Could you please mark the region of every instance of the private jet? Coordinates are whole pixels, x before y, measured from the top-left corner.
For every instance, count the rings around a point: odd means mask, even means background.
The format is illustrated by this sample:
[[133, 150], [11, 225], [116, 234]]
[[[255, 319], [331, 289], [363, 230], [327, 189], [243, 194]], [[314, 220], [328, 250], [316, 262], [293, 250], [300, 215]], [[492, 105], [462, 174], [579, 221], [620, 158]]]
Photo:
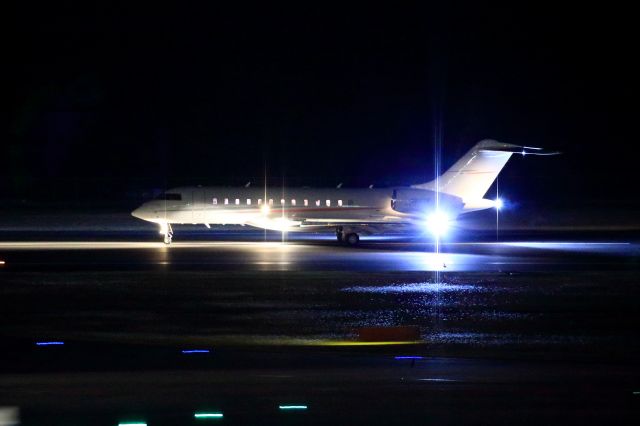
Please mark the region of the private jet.
[[432, 181], [407, 187], [349, 189], [340, 187], [328, 189], [268, 187], [255, 187], [248, 184], [243, 187], [181, 187], [168, 190], [156, 199], [145, 203], [131, 213], [134, 217], [157, 224], [166, 244], [171, 244], [173, 235], [173, 225], [180, 224], [227, 225], [242, 225], [284, 232], [333, 230], [338, 241], [353, 246], [359, 244], [360, 236], [383, 232], [387, 230], [427, 229], [437, 237], [442, 236], [449, 226], [458, 216], [485, 209], [500, 208], [501, 200], [483, 198], [512, 154], [531, 155], [552, 155], [557, 153], [544, 153], [541, 148], [521, 146], [484, 139], [475, 145], [444, 173]]

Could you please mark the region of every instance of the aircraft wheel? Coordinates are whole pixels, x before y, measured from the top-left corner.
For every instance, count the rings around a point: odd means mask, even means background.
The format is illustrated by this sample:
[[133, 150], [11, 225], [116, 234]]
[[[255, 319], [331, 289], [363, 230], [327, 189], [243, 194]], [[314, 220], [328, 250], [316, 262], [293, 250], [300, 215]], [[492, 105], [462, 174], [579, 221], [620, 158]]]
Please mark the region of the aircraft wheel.
[[359, 242], [359, 235], [356, 233], [350, 233], [345, 236], [345, 241], [351, 246], [356, 246]]
[[344, 233], [342, 232], [336, 232], [336, 236], [337, 240], [339, 243], [343, 243], [345, 239], [344, 237]]

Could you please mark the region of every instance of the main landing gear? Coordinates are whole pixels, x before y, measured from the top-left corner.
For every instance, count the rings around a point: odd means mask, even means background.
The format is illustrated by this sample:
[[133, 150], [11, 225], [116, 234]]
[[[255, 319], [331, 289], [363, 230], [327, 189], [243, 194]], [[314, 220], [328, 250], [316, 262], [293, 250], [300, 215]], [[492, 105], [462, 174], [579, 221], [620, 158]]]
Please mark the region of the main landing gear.
[[336, 230], [336, 238], [339, 243], [345, 243], [351, 246], [355, 246], [359, 244], [359, 235], [356, 233], [349, 230], [344, 230], [343, 227], [338, 227]]
[[160, 234], [164, 236], [164, 244], [168, 245], [171, 244], [172, 240], [173, 233], [172, 229], [171, 224], [167, 223], [164, 223], [160, 224]]

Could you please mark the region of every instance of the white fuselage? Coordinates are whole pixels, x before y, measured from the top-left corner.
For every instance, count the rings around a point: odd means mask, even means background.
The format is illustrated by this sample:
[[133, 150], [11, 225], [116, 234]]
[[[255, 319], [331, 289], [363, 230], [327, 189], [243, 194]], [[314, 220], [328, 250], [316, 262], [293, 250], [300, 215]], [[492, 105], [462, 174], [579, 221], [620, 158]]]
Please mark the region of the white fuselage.
[[387, 223], [411, 222], [412, 215], [398, 212], [392, 209], [393, 189], [322, 189], [300, 188], [291, 189], [248, 187], [183, 187], [169, 190], [159, 199], [147, 202], [131, 213], [137, 218], [161, 224], [226, 224], [249, 225], [267, 229], [295, 231], [316, 227], [334, 226], [338, 224], [376, 224], [383, 225]]

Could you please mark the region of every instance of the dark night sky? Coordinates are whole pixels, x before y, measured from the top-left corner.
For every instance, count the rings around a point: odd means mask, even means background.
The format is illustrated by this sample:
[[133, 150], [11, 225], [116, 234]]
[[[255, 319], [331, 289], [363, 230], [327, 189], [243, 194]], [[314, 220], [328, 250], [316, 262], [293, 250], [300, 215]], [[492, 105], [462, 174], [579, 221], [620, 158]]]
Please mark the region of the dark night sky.
[[432, 179], [434, 134], [442, 133], [444, 161], [447, 165], [482, 138], [562, 150], [563, 157], [515, 160], [500, 179], [518, 198], [580, 200], [626, 200], [635, 196], [630, 188], [635, 170], [637, 68], [633, 18], [629, 11], [581, 7], [563, 10], [543, 5], [506, 9], [483, 6], [410, 6], [394, 2], [383, 8], [322, 3], [306, 8], [281, 5], [222, 7], [216, 2], [137, 6], [107, 2], [84, 3], [56, 2], [52, 5], [23, 4], [14, 14], [10, 49], [5, 53], [9, 104], [0, 176], [6, 197], [25, 197], [66, 184], [115, 197], [124, 191], [178, 184], [237, 184], [263, 175], [265, 162], [271, 177], [301, 184], [409, 184]]

